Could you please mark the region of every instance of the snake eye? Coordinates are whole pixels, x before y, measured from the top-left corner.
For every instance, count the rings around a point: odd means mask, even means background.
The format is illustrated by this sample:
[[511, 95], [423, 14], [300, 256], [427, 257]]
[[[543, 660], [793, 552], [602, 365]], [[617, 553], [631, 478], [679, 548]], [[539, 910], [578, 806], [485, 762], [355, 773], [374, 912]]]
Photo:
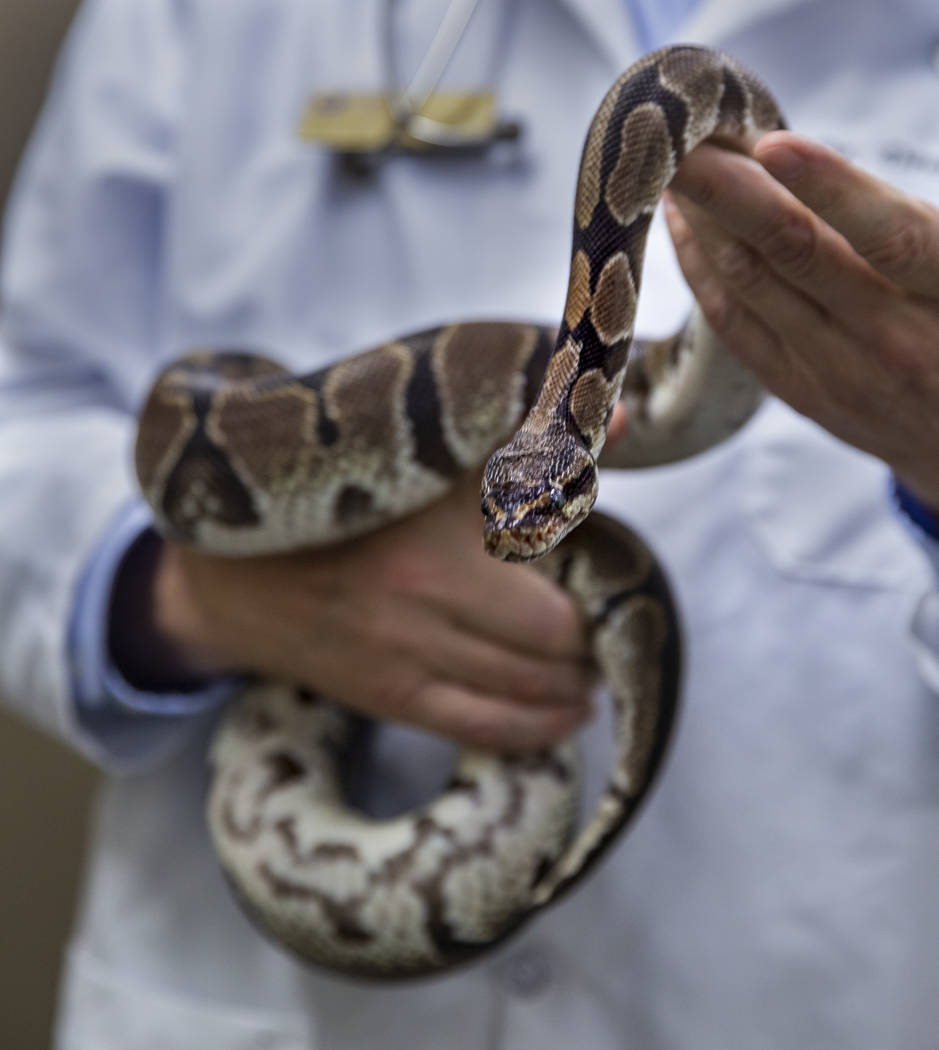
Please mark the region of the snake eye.
[[549, 499], [552, 506], [556, 509], [561, 509], [566, 505], [567, 500], [562, 490], [553, 487], [550, 492]]
[[484, 498], [481, 502], [480, 508], [483, 516], [487, 516], [489, 512], [488, 501]]

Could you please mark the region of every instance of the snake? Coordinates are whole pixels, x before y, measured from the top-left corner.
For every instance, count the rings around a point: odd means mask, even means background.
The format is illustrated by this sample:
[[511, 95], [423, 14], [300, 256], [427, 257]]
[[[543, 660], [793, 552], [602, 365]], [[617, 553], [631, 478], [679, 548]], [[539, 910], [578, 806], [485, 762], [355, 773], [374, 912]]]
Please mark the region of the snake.
[[[351, 803], [342, 774], [359, 725], [355, 715], [304, 686], [267, 680], [248, 681], [221, 717], [210, 744], [206, 814], [211, 843], [237, 900], [262, 932], [306, 962], [351, 977], [383, 980], [431, 975], [476, 960], [579, 885], [626, 829], [654, 781], [674, 731], [682, 677], [681, 619], [665, 572], [646, 540], [615, 518], [592, 511], [601, 467], [646, 467], [694, 455], [732, 435], [752, 416], [762, 397], [761, 386], [723, 347], [698, 306], [671, 337], [653, 341], [632, 339], [643, 259], [651, 218], [682, 158], [704, 139], [741, 152], [784, 123], [777, 104], [761, 81], [727, 53], [685, 44], [650, 52], [626, 70], [607, 91], [588, 128], [576, 187], [569, 286], [559, 326], [504, 320], [458, 321], [402, 336], [307, 374], [295, 374], [260, 353], [198, 347], [162, 368], [139, 414], [135, 458], [138, 481], [163, 537], [233, 558], [346, 543], [430, 505], [470, 472], [481, 472], [482, 543], [498, 559], [531, 562], [571, 595], [589, 628], [590, 650], [610, 697], [611, 767], [597, 799], [583, 803], [579, 751], [573, 739], [534, 753], [498, 754], [465, 747], [440, 793], [408, 812], [379, 820]], [[603, 448], [616, 403], [626, 410], [627, 437]]]

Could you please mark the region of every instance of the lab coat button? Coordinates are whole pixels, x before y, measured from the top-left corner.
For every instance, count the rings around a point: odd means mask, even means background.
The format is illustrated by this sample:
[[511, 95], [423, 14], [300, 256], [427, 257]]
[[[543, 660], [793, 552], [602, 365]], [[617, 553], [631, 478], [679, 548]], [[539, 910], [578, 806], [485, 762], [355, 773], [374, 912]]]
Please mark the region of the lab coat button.
[[551, 982], [551, 967], [546, 952], [541, 948], [529, 946], [518, 951], [508, 960], [504, 973], [505, 985], [510, 994], [520, 998], [532, 998], [543, 992]]

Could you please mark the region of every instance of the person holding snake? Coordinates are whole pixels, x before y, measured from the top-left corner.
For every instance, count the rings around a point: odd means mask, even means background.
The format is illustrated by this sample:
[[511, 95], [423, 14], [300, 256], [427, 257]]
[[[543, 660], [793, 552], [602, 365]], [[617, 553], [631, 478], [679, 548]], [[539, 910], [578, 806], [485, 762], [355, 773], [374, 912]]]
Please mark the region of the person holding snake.
[[[939, 394], [939, 130], [928, 5], [909, 0], [907, 16], [840, 3], [624, 5], [584, 1], [477, 5], [445, 77], [490, 76], [523, 121], [516, 140], [438, 148], [405, 111], [392, 149], [353, 167], [295, 135], [307, 93], [375, 83], [375, 41], [335, 3], [211, 4], [88, 0], [73, 30], [7, 216], [0, 323], [0, 480], [9, 510], [0, 539], [3, 692], [117, 774], [103, 789], [84, 904], [64, 980], [57, 1046], [506, 1047], [922, 1047], [934, 1028], [936, 803], [936, 458]], [[335, 737], [351, 730], [319, 696], [359, 715], [366, 769], [351, 755], [338, 777], [382, 825], [369, 837], [300, 746], [309, 737], [328, 766]], [[440, 11], [409, 3], [388, 31], [402, 68], [420, 67]], [[586, 723], [586, 825], [570, 831], [575, 764], [567, 738]], [[663, 217], [701, 317], [674, 337], [688, 310], [654, 207], [664, 195]], [[592, 716], [598, 664], [614, 698], [615, 724]], [[212, 734], [209, 820], [220, 871], [199, 813]], [[233, 693], [263, 675], [265, 683], [215, 728]], [[686, 46], [639, 54], [671, 38], [721, 45], [721, 52]], [[438, 737], [468, 747], [437, 804], [453, 758]], [[657, 774], [658, 784], [625, 838], [617, 836]], [[296, 805], [313, 784], [316, 821]], [[361, 983], [433, 972], [432, 981]], [[277, 940], [261, 938], [237, 905]]]

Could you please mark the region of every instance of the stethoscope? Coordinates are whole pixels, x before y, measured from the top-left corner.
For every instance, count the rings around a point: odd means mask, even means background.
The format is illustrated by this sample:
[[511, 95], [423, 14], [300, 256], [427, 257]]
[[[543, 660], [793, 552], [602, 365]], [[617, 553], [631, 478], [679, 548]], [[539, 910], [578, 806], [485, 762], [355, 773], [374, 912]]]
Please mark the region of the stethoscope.
[[412, 77], [406, 83], [400, 73], [396, 52], [394, 33], [397, 0], [380, 0], [378, 29], [381, 52], [381, 88], [380, 92], [320, 91], [312, 97], [300, 126], [300, 137], [332, 151], [351, 172], [370, 173], [384, 158], [401, 153], [426, 157], [484, 152], [496, 143], [519, 139], [522, 129], [519, 121], [500, 118], [496, 113], [494, 92], [487, 90], [475, 92], [438, 92], [439, 84], [479, 5], [479, 0], [450, 0], [430, 45]]
[[394, 135], [399, 148], [449, 152], [484, 149], [497, 142], [517, 139], [521, 133], [520, 121], [496, 118], [486, 130], [438, 121], [421, 112], [438, 86], [478, 6], [478, 0], [450, 0], [439, 27], [422, 61], [407, 86], [403, 88], [394, 45], [394, 15], [398, 0], [388, 0], [380, 6], [381, 16], [380, 36], [382, 41], [385, 88], [394, 128]]

